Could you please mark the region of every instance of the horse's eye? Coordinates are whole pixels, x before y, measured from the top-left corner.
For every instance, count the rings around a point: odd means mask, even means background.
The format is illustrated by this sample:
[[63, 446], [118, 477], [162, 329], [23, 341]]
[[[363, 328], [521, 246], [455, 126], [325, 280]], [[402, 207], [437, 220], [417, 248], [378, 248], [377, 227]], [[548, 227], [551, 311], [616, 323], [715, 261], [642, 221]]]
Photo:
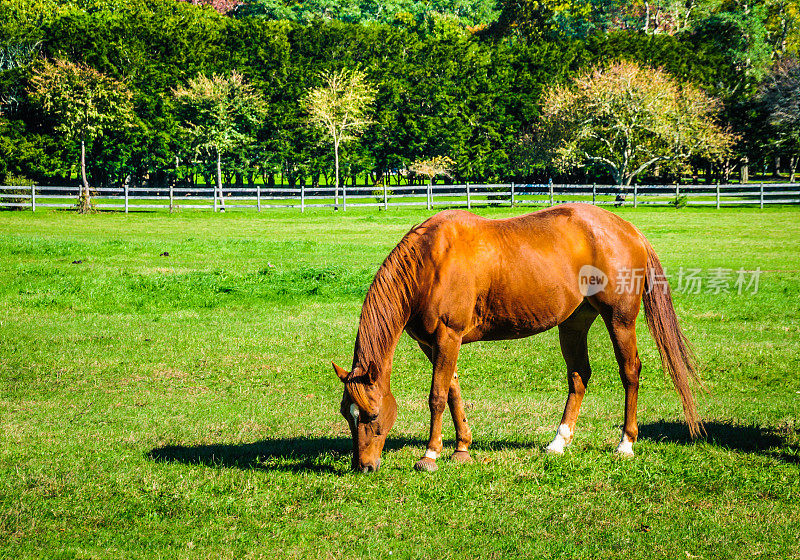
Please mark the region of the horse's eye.
[[363, 424], [365, 429], [368, 436], [373, 437], [378, 436], [382, 434], [382, 428], [379, 422], [371, 422]]

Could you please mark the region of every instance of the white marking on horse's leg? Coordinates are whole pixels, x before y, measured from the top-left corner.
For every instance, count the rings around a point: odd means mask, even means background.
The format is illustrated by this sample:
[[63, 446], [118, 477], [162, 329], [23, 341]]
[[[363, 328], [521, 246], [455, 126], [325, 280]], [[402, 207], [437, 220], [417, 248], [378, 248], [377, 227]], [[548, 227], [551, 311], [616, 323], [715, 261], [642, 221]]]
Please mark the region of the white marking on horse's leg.
[[546, 447], [546, 451], [550, 453], [562, 454], [564, 452], [564, 448], [571, 443], [573, 434], [568, 425], [566, 424], [560, 424], [555, 437], [550, 444]]
[[621, 440], [617, 448], [616, 452], [621, 455], [630, 457], [634, 456], [633, 447], [632, 448], [633, 443], [623, 431], [623, 434]]
[[439, 455], [438, 453], [429, 449], [425, 451], [425, 453], [424, 457], [429, 458], [433, 460], [437, 459]]
[[359, 414], [360, 414], [358, 406], [354, 403], [353, 402], [350, 406], [350, 413], [356, 425], [358, 424], [359, 420]]

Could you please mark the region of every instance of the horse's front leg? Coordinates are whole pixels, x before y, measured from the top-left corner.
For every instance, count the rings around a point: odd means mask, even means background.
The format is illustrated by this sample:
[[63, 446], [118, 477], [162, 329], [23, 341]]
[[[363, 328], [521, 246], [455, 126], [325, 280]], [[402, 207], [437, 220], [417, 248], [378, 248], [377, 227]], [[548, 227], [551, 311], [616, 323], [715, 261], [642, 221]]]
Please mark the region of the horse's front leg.
[[[440, 455], [443, 449], [442, 434], [442, 419], [444, 410], [447, 405], [454, 380], [457, 359], [461, 343], [461, 337], [450, 329], [444, 328], [437, 332], [436, 342], [431, 351], [431, 355], [433, 366], [433, 374], [429, 400], [429, 406], [431, 415], [429, 440], [425, 454], [415, 465], [415, 469], [430, 472], [434, 471], [438, 468], [435, 461]], [[460, 410], [460, 418], [464, 418], [463, 409], [463, 402], [460, 398], [460, 386], [454, 393], [454, 400], [458, 395], [458, 401], [461, 401]]]

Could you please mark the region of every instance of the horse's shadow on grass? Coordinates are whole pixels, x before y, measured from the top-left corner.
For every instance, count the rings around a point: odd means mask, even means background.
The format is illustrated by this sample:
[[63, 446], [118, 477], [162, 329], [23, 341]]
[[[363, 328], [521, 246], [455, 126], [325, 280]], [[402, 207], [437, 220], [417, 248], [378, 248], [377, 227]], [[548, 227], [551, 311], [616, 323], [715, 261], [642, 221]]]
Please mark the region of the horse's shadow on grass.
[[[349, 469], [353, 441], [348, 437], [298, 437], [296, 438], [281, 438], [241, 444], [212, 444], [188, 446], [173, 445], [156, 448], [147, 453], [147, 457], [154, 461], [230, 468], [274, 470], [294, 472], [327, 472], [334, 473], [342, 471], [342, 456], [347, 458], [346, 464]], [[428, 440], [400, 436], [394, 437], [389, 436], [384, 447], [384, 451], [394, 451], [408, 446], [425, 447]], [[485, 445], [475, 442], [474, 449], [493, 449], [527, 447], [527, 444], [511, 441], [489, 442]], [[455, 442], [444, 442], [452, 448]]]
[[[352, 451], [352, 443], [350, 437], [298, 437], [262, 440], [254, 443], [232, 444], [212, 444], [188, 446], [172, 445], [153, 449], [146, 456], [153, 461], [245, 469], [256, 469], [298, 472], [341, 473], [345, 463], [349, 469], [349, 458]], [[786, 440], [767, 428], [714, 421], [705, 424], [706, 435], [703, 439], [712, 445], [738, 452], [759, 454], [791, 463], [800, 463], [800, 446], [788, 444]], [[640, 425], [639, 430], [640, 440], [681, 444], [692, 444], [686, 423], [659, 421]], [[535, 446], [532, 442], [504, 441], [475, 441], [472, 449], [495, 451], [506, 448], [518, 448]], [[391, 437], [386, 440], [385, 451], [394, 451], [409, 446], [424, 447], [427, 441], [419, 438]]]
[[678, 422], [660, 421], [639, 426], [639, 439], [657, 442], [666, 442], [680, 444], [689, 444], [695, 441], [705, 441], [714, 446], [737, 452], [759, 454], [775, 458], [790, 463], [800, 463], [800, 446], [789, 443], [772, 429], [758, 426], [737, 425], [733, 423], [714, 421], [704, 423], [706, 434], [697, 440], [691, 440], [686, 424]]
[[[247, 469], [279, 470], [294, 472], [308, 471], [317, 472], [341, 472], [341, 457], [347, 456], [349, 465], [349, 457], [352, 452], [352, 439], [343, 437], [298, 437], [296, 438], [280, 438], [240, 444], [213, 444], [189, 446], [173, 445], [153, 449], [147, 454], [148, 458], [157, 462], [170, 462], [221, 467]], [[384, 449], [390, 451], [409, 446], [421, 446], [426, 444], [421, 440], [402, 437], [388, 437]]]

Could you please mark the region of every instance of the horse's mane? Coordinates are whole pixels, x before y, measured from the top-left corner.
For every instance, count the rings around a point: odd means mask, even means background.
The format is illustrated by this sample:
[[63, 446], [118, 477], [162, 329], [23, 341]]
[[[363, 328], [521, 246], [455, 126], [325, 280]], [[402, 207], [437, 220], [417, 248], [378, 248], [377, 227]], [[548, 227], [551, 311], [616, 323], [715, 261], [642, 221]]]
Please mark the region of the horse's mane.
[[388, 353], [393, 351], [393, 346], [408, 320], [413, 298], [416, 291], [417, 275], [423, 259], [421, 237], [425, 229], [415, 226], [403, 238], [387, 257], [377, 272], [367, 293], [362, 309], [354, 353], [353, 367], [358, 364], [367, 369], [372, 364], [380, 369]]

